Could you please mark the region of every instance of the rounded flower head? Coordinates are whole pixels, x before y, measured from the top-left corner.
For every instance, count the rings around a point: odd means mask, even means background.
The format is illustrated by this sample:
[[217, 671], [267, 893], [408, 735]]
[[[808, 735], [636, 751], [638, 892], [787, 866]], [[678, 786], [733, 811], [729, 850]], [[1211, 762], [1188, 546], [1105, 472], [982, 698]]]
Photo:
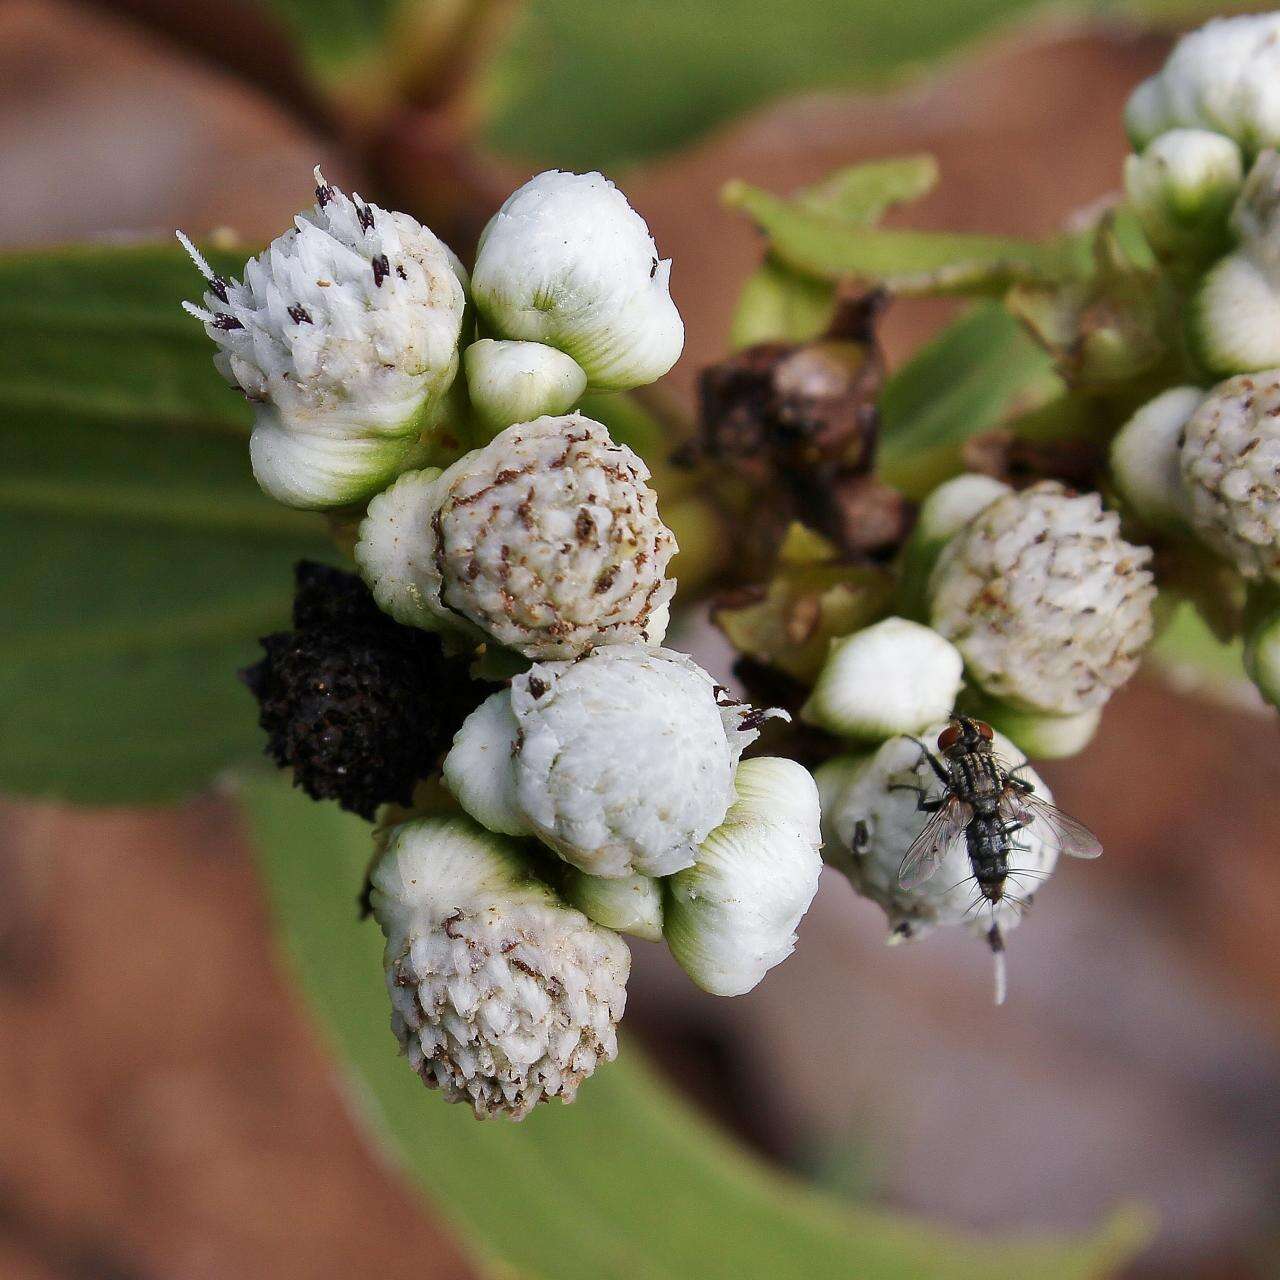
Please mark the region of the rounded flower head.
[[1216, 19], [1180, 39], [1163, 68], [1134, 91], [1125, 110], [1125, 124], [1135, 146], [1139, 148], [1173, 128], [1199, 128], [1223, 134], [1237, 142], [1248, 154], [1280, 143], [1280, 12]]
[[1142, 521], [1153, 528], [1176, 528], [1185, 525], [1188, 502], [1181, 474], [1180, 453], [1183, 434], [1187, 423], [1205, 398], [1205, 392], [1196, 387], [1180, 386], [1165, 391], [1139, 408], [1113, 440], [1110, 459], [1113, 477], [1125, 500]]
[[585, 372], [592, 387], [621, 389], [648, 384], [664, 374], [679, 358], [684, 338], [683, 324], [669, 293], [670, 260], [661, 261], [648, 227], [613, 184], [598, 173], [582, 175], [550, 170], [535, 177], [511, 195], [485, 229], [478, 248], [472, 286], [477, 309], [499, 337], [543, 342], [570, 355]]
[[1199, 536], [1247, 578], [1280, 581], [1280, 433], [1280, 368], [1258, 374], [1236, 376], [1214, 388], [1187, 424], [1181, 452], [1182, 474], [1190, 501], [1192, 522]]
[[801, 765], [786, 759], [762, 757], [741, 762], [734, 778], [736, 797], [723, 822], [700, 845], [695, 864], [667, 880], [667, 908], [663, 930], [674, 957], [701, 988], [719, 996], [743, 995], [759, 984], [766, 972], [793, 952], [797, 927], [816, 893], [821, 866], [819, 793], [811, 776]]
[[733, 774], [740, 754], [755, 738], [764, 715], [732, 701], [692, 659], [667, 649], [612, 645], [591, 650], [576, 661], [539, 663], [513, 680], [510, 690], [494, 695], [465, 722], [445, 763], [445, 780], [466, 810], [485, 825], [512, 834], [536, 834], [566, 861], [595, 876], [666, 875], [692, 864], [699, 844], [721, 822], [734, 799]]
[[411, 217], [362, 203], [324, 182], [317, 169], [317, 204], [246, 266], [242, 282], [216, 277], [184, 237], [184, 242], [210, 282], [201, 307], [186, 304], [218, 346], [215, 365], [255, 406], [255, 424], [250, 447], [254, 475], [267, 493], [292, 506], [320, 508], [348, 504], [370, 496], [396, 474], [456, 376], [465, 295], [456, 260], [440, 240]]
[[1140, 653], [1152, 634], [1151, 606], [1156, 591], [1147, 565], [1152, 552], [1122, 540], [1117, 515], [1103, 510], [1098, 494], [1077, 495], [1056, 482], [1044, 482], [993, 501], [945, 547], [929, 585], [933, 626], [959, 648], [969, 672], [986, 693], [1022, 709], [1069, 715], [1102, 705], [1136, 670]]
[[439, 1087], [449, 1101], [469, 1102], [479, 1118], [502, 1115], [521, 1120], [535, 1104], [557, 1097], [568, 1102], [599, 1063], [616, 1057], [616, 1025], [623, 1013], [630, 955], [621, 939], [562, 902], [533, 872], [518, 845], [479, 828], [467, 818], [419, 818], [393, 829], [371, 875], [370, 906], [386, 938], [384, 961], [392, 1008], [392, 1027], [412, 1067], [429, 1087]]
[[569, 658], [594, 645], [661, 640], [674, 581], [664, 577], [667, 563], [676, 550], [675, 538], [660, 520], [647, 468], [629, 448], [613, 443], [603, 425], [577, 414], [514, 425], [443, 472], [410, 472], [370, 504], [355, 555], [380, 605], [401, 622], [432, 628], [470, 627], [531, 658]]
[[[823, 851], [827, 862], [846, 874], [859, 894], [877, 903], [885, 911], [894, 940], [920, 938], [938, 926], [965, 926], [985, 935], [996, 925], [1002, 934], [1019, 923], [1022, 907], [1006, 897], [993, 904], [985, 900], [975, 910], [976, 886], [964, 840], [954, 841], [944, 862], [930, 878], [908, 890], [898, 882], [903, 859], [930, 816], [919, 809], [917, 792], [907, 788], [918, 787], [930, 796], [938, 794], [939, 784], [917, 741], [897, 736], [861, 759], [837, 758], [820, 767], [818, 783], [823, 796], [824, 827], [829, 837]], [[1011, 851], [1007, 893], [1029, 899], [1056, 865], [1057, 852], [1040, 838], [1034, 826], [1014, 837], [1018, 847]], [[1010, 767], [1024, 762], [1023, 754], [999, 733], [993, 743], [997, 755]], [[1024, 769], [1018, 775], [1033, 785], [1037, 796], [1048, 801], [1052, 797], [1036, 774]], [[947, 725], [943, 720], [923, 732], [921, 740], [932, 744]]]
[[471, 405], [477, 416], [493, 433], [515, 423], [527, 422], [542, 416], [564, 414], [577, 404], [586, 388], [586, 375], [571, 357], [552, 347], [540, 343], [483, 339], [470, 345], [463, 354], [463, 363]]

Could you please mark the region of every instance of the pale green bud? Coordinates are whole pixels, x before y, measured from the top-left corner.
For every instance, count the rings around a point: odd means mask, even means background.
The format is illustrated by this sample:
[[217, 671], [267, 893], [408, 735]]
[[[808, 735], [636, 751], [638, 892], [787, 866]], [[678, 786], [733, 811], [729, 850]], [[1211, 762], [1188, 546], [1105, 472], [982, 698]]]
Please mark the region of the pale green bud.
[[649, 876], [634, 874], [620, 878], [607, 878], [590, 875], [567, 865], [563, 877], [558, 883], [561, 895], [597, 924], [650, 941], [661, 941], [663, 934], [663, 895], [660, 881]]
[[1261, 261], [1243, 250], [1224, 257], [1208, 272], [1188, 308], [1188, 335], [1192, 348], [1206, 369], [1216, 376], [1255, 372], [1280, 365], [1280, 281]]
[[802, 718], [837, 734], [872, 741], [915, 732], [950, 713], [962, 683], [963, 658], [954, 645], [929, 627], [894, 616], [833, 642], [809, 699], [801, 713]]
[[586, 375], [571, 357], [552, 347], [536, 342], [483, 339], [468, 346], [463, 354], [463, 365], [472, 408], [482, 423], [494, 434], [515, 423], [529, 422], [541, 416], [565, 414], [577, 404], [586, 388]]
[[1119, 491], [1137, 516], [1149, 527], [1170, 530], [1184, 528], [1187, 524], [1189, 501], [1182, 479], [1180, 457], [1183, 433], [1187, 423], [1203, 401], [1206, 393], [1196, 387], [1175, 387], [1161, 394], [1141, 407], [1114, 438], [1110, 456], [1112, 475]]
[[728, 996], [747, 993], [794, 949], [796, 927], [815, 896], [821, 866], [818, 792], [813, 779], [803, 767], [786, 759], [757, 758], [740, 763], [735, 778], [736, 799], [721, 824], [700, 844], [694, 865], [668, 879], [664, 934], [672, 953], [696, 984], [713, 994]]
[[1076, 755], [1093, 740], [1101, 719], [1101, 708], [1095, 708], [1072, 715], [1056, 715], [1022, 710], [968, 691], [962, 701], [963, 712], [984, 721], [1013, 742], [1025, 755], [1042, 759], [1058, 759]]

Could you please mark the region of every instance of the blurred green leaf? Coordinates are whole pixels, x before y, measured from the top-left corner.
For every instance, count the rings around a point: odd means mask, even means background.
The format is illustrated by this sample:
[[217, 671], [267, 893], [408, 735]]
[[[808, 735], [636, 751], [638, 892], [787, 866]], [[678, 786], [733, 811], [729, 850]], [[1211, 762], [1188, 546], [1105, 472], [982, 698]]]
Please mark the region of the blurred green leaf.
[[850, 276], [886, 285], [898, 293], [998, 294], [1020, 280], [1063, 280], [1089, 268], [1077, 239], [1029, 241], [1008, 237], [867, 227], [827, 211], [819, 213], [798, 198], [787, 199], [737, 180], [726, 185], [722, 194], [724, 204], [750, 218], [767, 236], [772, 254], [794, 269], [824, 279], [836, 280]]
[[578, 1103], [543, 1107], [521, 1124], [476, 1121], [469, 1111], [426, 1091], [395, 1050], [380, 963], [381, 939], [375, 925], [356, 921], [356, 896], [370, 851], [369, 827], [335, 808], [311, 802], [278, 777], [252, 777], [242, 788], [252, 832], [298, 978], [351, 1074], [351, 1097], [391, 1153], [492, 1269], [513, 1268], [534, 1280], [727, 1280], [766, 1275], [776, 1280], [863, 1276], [881, 1279], [1063, 1280], [1107, 1276], [1132, 1254], [1145, 1233], [1141, 1222], [1122, 1214], [1090, 1241], [1016, 1244], [968, 1239], [879, 1212], [841, 1206], [764, 1167], [701, 1118], [648, 1071], [633, 1044], [583, 1086]]
[[1201, 615], [1189, 602], [1180, 601], [1148, 652], [1147, 660], [1179, 692], [1196, 695], [1230, 706], [1250, 706], [1261, 709], [1261, 699], [1246, 672], [1244, 664], [1244, 642], [1240, 639], [1225, 641], [1217, 637]]
[[793, 200], [813, 213], [858, 226], [873, 226], [891, 207], [920, 199], [934, 188], [938, 179], [938, 166], [932, 155], [922, 154], [867, 162], [838, 169], [821, 181], [795, 193]]
[[882, 434], [877, 467], [881, 478], [915, 498], [923, 497], [940, 481], [959, 470], [960, 449], [966, 439], [1001, 424], [1014, 410], [1027, 410], [1051, 400], [1062, 391], [1062, 383], [1053, 370], [1052, 361], [1000, 304], [983, 302], [964, 314], [890, 377], [881, 396]]
[[623, 164], [680, 146], [750, 109], [788, 94], [818, 88], [873, 85], [952, 51], [969, 41], [1036, 8], [1035, 0], [903, 0], [888, 6], [876, 0], [653, 0], [636, 6], [606, 0], [526, 0], [511, 40], [490, 65], [482, 93], [492, 108], [487, 136], [500, 151], [533, 161], [583, 168]]
[[[287, 619], [292, 561], [332, 553], [319, 521], [281, 508], [261, 495], [248, 472], [246, 406], [215, 373], [202, 327], [178, 310], [181, 298], [199, 293], [199, 279], [181, 251], [148, 247], [80, 249], [0, 257], [0, 429], [5, 465], [0, 478], [0, 524], [6, 549], [0, 579], [5, 606], [0, 633], [0, 720], [8, 727], [0, 760], [0, 788], [87, 802], [140, 802], [177, 796], [206, 783], [216, 771], [262, 751], [254, 704], [234, 675], [254, 654], [256, 637]], [[243, 260], [215, 257], [215, 269], [237, 270]]]

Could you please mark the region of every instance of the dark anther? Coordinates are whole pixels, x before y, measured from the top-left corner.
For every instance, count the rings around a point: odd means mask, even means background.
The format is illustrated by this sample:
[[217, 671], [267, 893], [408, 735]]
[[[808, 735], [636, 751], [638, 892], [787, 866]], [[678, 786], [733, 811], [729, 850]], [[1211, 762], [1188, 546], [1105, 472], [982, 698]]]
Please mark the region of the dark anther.
[[318, 205], [323, 209], [333, 197], [334, 193], [332, 186], [328, 184], [317, 185], [315, 189], [315, 194]]
[[295, 323], [300, 324], [304, 323], [309, 324], [313, 323], [312, 318], [306, 309], [299, 304], [288, 306], [288, 314]]
[[654, 279], [659, 265], [659, 262], [656, 258], [652, 259], [651, 269], [649, 275], [650, 279]]
[[386, 255], [382, 254], [372, 260], [373, 273], [376, 287], [381, 287], [390, 270], [388, 259]]
[[220, 312], [215, 314], [213, 322], [215, 327], [224, 331], [228, 331], [245, 328], [242, 322], [232, 315]]
[[531, 676], [528, 682], [528, 689], [530, 694], [535, 700], [541, 698], [548, 690], [550, 686], [547, 682], [536, 676]]
[[767, 710], [759, 708], [751, 708], [741, 718], [738, 728], [743, 732], [757, 731], [761, 729], [768, 718]]
[[403, 265], [398, 263], [395, 268], [396, 273], [399, 278], [407, 281], [408, 278]]
[[363, 231], [368, 232], [373, 229], [375, 222], [374, 214], [372, 208], [367, 205], [357, 205], [356, 208], [358, 219]]
[[229, 300], [227, 289], [227, 280], [223, 277], [219, 275], [215, 275], [209, 279], [209, 285], [210, 289], [222, 302], [227, 303]]

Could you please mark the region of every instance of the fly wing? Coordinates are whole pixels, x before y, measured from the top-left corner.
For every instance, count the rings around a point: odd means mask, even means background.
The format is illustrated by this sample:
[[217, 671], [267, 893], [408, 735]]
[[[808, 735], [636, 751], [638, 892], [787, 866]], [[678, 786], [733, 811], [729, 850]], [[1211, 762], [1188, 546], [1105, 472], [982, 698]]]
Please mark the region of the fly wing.
[[951, 795], [939, 810], [933, 813], [903, 859], [898, 875], [900, 885], [905, 889], [912, 889], [928, 880], [940, 867], [955, 841], [961, 838], [972, 816], [972, 806]]
[[1031, 793], [1021, 793], [1009, 787], [1000, 801], [1000, 816], [1018, 823], [1021, 828], [1050, 848], [1066, 855], [1086, 859], [1098, 858], [1102, 852], [1102, 846], [1097, 837], [1082, 824], [1047, 801]]

